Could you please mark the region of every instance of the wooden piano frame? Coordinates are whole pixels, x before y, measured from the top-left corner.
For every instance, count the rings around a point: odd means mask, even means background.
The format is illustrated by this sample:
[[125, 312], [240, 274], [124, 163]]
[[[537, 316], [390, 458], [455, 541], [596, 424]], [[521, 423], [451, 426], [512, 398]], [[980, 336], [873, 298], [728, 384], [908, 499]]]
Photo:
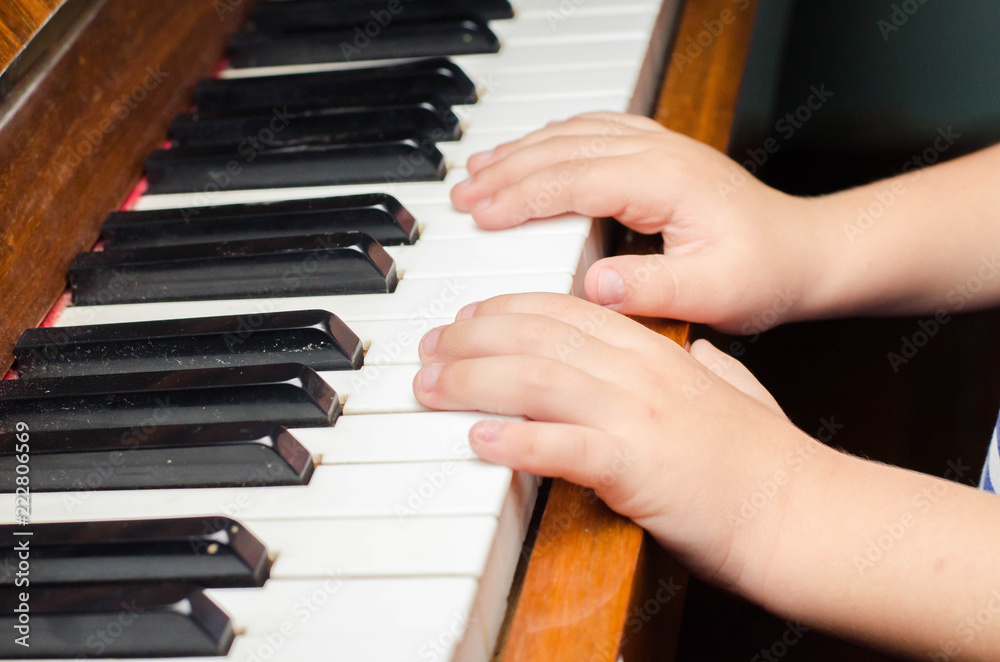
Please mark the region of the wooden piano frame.
[[[142, 174], [144, 157], [164, 141], [169, 120], [188, 105], [194, 82], [211, 74], [222, 56], [227, 39], [245, 19], [251, 0], [98, 0], [79, 10], [80, 20], [62, 39], [33, 54], [35, 65], [0, 105], [0, 303], [0, 371], [11, 367], [13, 346], [23, 329], [37, 326], [63, 293], [68, 265], [76, 254], [93, 246], [105, 215], [120, 208]], [[532, 551], [511, 596], [516, 598], [496, 658], [505, 662], [633, 662], [674, 659], [687, 576], [639, 528], [608, 510], [587, 491], [559, 480], [553, 482]], [[655, 116], [663, 124], [722, 150], [726, 150], [756, 7], [756, 0], [685, 0], [677, 23]], [[5, 69], [22, 47], [62, 4], [85, 4], [71, 0], [24, 0], [0, 7], [0, 69]], [[680, 343], [688, 341], [688, 326], [659, 320], [642, 320]], [[710, 40], [703, 35], [709, 23], [722, 19], [724, 28]]]

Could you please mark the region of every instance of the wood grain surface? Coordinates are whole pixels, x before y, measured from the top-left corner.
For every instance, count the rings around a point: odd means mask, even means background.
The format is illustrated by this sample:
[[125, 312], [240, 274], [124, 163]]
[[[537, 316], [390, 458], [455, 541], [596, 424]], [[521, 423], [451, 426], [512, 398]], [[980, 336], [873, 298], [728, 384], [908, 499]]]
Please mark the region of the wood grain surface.
[[[673, 660], [680, 625], [686, 575], [640, 528], [609, 510], [589, 491], [557, 479], [553, 484], [502, 651], [503, 662], [617, 662], [621, 654], [627, 662]], [[751, 0], [687, 0], [684, 4], [654, 117], [667, 127], [686, 134], [724, 151], [727, 146], [757, 3]], [[669, 320], [637, 318], [647, 326], [683, 345], [689, 339], [689, 325]]]
[[62, 4], [66, 0], [7, 0], [0, 3], [0, 72], [3, 72]]
[[165, 139], [169, 119], [187, 106], [194, 81], [211, 73], [221, 56], [227, 38], [243, 20], [244, 4], [236, 0], [215, 4], [201, 0], [108, 0], [56, 62], [48, 63], [48, 74], [22, 89], [16, 88], [0, 110], [6, 117], [0, 128], [0, 303], [0, 370], [11, 366], [13, 344], [24, 329], [36, 326], [66, 287], [67, 268], [74, 255], [94, 245], [103, 217], [120, 206], [141, 176], [145, 157]]

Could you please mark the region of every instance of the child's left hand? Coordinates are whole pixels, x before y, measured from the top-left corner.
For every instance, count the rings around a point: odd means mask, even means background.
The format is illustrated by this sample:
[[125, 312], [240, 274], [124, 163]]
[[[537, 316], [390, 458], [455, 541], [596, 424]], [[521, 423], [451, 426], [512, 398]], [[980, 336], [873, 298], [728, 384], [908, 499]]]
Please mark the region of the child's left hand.
[[788, 472], [788, 454], [806, 451], [811, 457], [827, 449], [792, 426], [770, 395], [743, 366], [702, 340], [693, 344], [690, 354], [673, 342], [623, 316], [575, 297], [547, 294], [500, 296], [463, 309], [454, 324], [430, 331], [420, 344], [424, 367], [413, 382], [417, 398], [427, 407], [526, 416], [529, 421], [485, 421], [472, 428], [471, 445], [483, 459], [540, 475], [561, 477], [593, 489], [611, 508], [637, 522], [699, 573], [731, 587], [758, 577], [786, 503], [796, 486], [794, 475], [752, 521], [741, 520], [740, 506], [778, 472]]

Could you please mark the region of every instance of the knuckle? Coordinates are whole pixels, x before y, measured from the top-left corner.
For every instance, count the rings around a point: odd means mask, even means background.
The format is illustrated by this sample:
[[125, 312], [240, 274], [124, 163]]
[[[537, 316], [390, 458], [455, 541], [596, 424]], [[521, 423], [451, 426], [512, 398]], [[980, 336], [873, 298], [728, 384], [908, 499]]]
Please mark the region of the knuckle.
[[537, 390], [550, 389], [555, 385], [561, 383], [562, 365], [555, 361], [540, 359], [527, 360], [520, 368], [519, 375], [522, 386], [529, 390]]

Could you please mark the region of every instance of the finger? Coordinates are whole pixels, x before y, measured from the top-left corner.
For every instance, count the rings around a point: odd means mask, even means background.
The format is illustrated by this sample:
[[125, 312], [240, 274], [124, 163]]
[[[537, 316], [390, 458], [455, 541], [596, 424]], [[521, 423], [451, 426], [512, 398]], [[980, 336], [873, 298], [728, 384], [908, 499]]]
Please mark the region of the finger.
[[621, 384], [623, 379], [634, 384], [636, 377], [635, 370], [627, 369], [632, 360], [630, 355], [617, 347], [613, 347], [569, 324], [541, 314], [499, 314], [463, 320], [431, 330], [422, 340], [419, 348], [421, 360], [424, 364], [435, 363], [447, 363], [458, 360], [494, 356], [517, 355], [533, 356], [565, 363], [606, 381]]
[[779, 415], [785, 416], [779, 404], [767, 390], [742, 363], [717, 348], [707, 340], [699, 339], [691, 345], [690, 354], [707, 368], [730, 384], [767, 407]]
[[615, 114], [608, 114], [609, 117], [575, 118], [559, 122], [553, 122], [541, 129], [531, 132], [522, 138], [499, 145], [491, 151], [474, 155], [468, 159], [467, 169], [473, 176], [485, 167], [503, 159], [516, 151], [554, 137], [579, 136], [588, 136], [592, 139], [626, 135], [636, 135], [642, 131], [626, 123], [614, 120]]
[[527, 293], [498, 296], [466, 307], [459, 312], [458, 319], [496, 315], [514, 314], [545, 315], [570, 325], [591, 336], [611, 346], [634, 351], [645, 356], [655, 356], [655, 352], [662, 351], [662, 337], [634, 320], [582, 299], [567, 295], [547, 293]]
[[571, 366], [555, 361], [526, 356], [504, 356], [461, 360], [446, 364], [434, 364], [423, 367], [416, 375], [413, 386], [416, 399], [427, 408], [442, 410], [480, 411], [502, 415], [525, 416], [536, 420], [583, 425], [609, 431], [626, 420], [636, 420], [638, 416], [635, 403], [625, 390]]
[[[689, 256], [655, 255], [630, 255], [602, 259], [590, 267], [585, 279], [585, 292], [589, 300], [624, 314], [671, 318], [703, 323], [716, 323], [725, 310], [725, 305], [719, 307], [718, 302], [725, 302], [729, 294], [708, 265]], [[712, 310], [703, 309], [706, 301], [717, 302]]]
[[616, 156], [634, 153], [647, 147], [646, 141], [637, 140], [630, 136], [613, 136], [606, 138], [599, 136], [577, 136], [558, 135], [546, 137], [540, 141], [509, 152], [505, 157], [482, 169], [471, 179], [452, 189], [452, 201], [456, 208], [462, 211], [468, 211], [483, 200], [490, 198], [503, 188], [535, 172], [566, 162], [574, 162], [609, 156]]
[[474, 451], [484, 460], [541, 476], [562, 478], [579, 485], [596, 489], [613, 504], [627, 499], [634, 467], [638, 462], [622, 441], [612, 435], [585, 426], [528, 421], [503, 422], [487, 419], [476, 424], [470, 431], [470, 442]]
[[[583, 159], [559, 163], [540, 169], [480, 200], [468, 208], [477, 224], [486, 229], [502, 229], [517, 226], [531, 219], [546, 218], [569, 212], [574, 212], [593, 217], [617, 217], [625, 211], [637, 194], [636, 182], [623, 175], [633, 163], [627, 156], [611, 156], [593, 159]], [[452, 194], [452, 201], [456, 201], [457, 188]]]
[[596, 111], [598, 112], [583, 113], [574, 117], [573, 120], [595, 120], [607, 123], [627, 126], [633, 130], [650, 132], [667, 133], [672, 133], [657, 121], [650, 118], [638, 115], [605, 111]]

